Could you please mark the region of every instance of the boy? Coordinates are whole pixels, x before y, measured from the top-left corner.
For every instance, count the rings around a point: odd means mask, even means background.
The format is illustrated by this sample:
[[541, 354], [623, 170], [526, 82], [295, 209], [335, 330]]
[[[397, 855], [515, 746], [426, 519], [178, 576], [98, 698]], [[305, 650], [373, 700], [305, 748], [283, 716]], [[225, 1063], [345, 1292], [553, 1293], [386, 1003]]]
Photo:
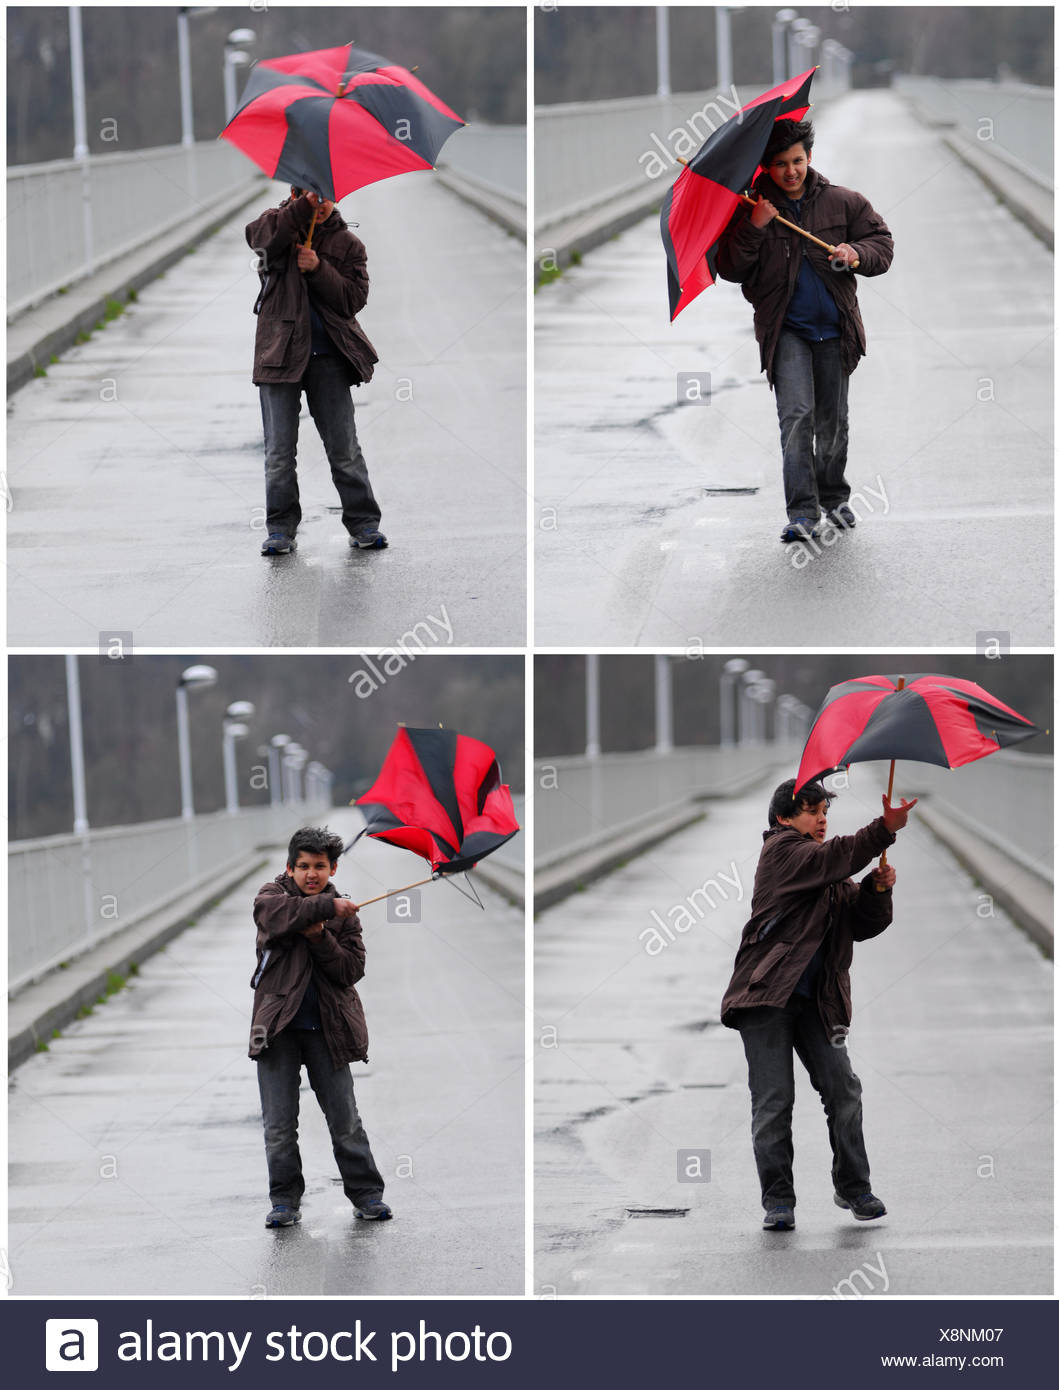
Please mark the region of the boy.
[[824, 1104], [833, 1156], [834, 1202], [862, 1221], [886, 1215], [882, 1201], [872, 1194], [862, 1132], [861, 1087], [844, 1047], [851, 1016], [849, 973], [854, 943], [877, 936], [891, 923], [894, 868], [877, 868], [856, 884], [849, 878], [892, 844], [917, 800], [903, 801], [898, 809], [883, 795], [883, 815], [853, 835], [826, 841], [829, 794], [817, 781], [806, 785], [795, 795], [793, 778], [777, 787], [769, 808], [769, 823], [756, 872], [750, 919], [744, 928], [732, 978], [721, 1005], [721, 1023], [740, 1031], [747, 1059], [752, 1106], [752, 1143], [761, 1186], [765, 1230], [793, 1230], [795, 1201], [791, 1125], [794, 1097], [793, 1052], [797, 1052]]
[[[380, 512], [357, 437], [350, 385], [369, 382], [378, 356], [355, 318], [368, 299], [365, 246], [348, 228], [332, 201], [292, 185], [290, 198], [246, 226], [246, 240], [257, 256], [261, 289], [253, 311], [258, 316], [252, 381], [259, 387], [264, 432], [267, 535], [260, 552], [268, 557], [296, 550], [295, 534], [301, 520], [296, 455], [302, 392], [323, 444], [342, 506], [342, 520], [352, 546], [365, 549], [386, 549], [387, 541], [379, 530]], [[315, 212], [317, 216], [311, 247], [304, 244]]]
[[[837, 528], [852, 529], [856, 522], [845, 474], [848, 434], [848, 378], [867, 349], [865, 333], [857, 302], [855, 275], [868, 276], [884, 274], [893, 260], [893, 240], [885, 223], [861, 194], [832, 184], [812, 167], [813, 129], [810, 122], [776, 121], [754, 188], [758, 201], [751, 212], [742, 204], [727, 227], [718, 246], [717, 269], [722, 278], [742, 283], [744, 297], [754, 306], [754, 327], [767, 380], [774, 389], [780, 426], [787, 522], [780, 536], [784, 542], [807, 541], [818, 535], [822, 513]], [[779, 214], [836, 247], [832, 255], [773, 219]]]
[[384, 1187], [357, 1110], [349, 1062], [367, 1060], [367, 1028], [355, 983], [364, 976], [365, 952], [356, 904], [339, 895], [331, 882], [344, 842], [325, 828], [299, 829], [290, 840], [286, 871], [260, 888], [254, 903], [258, 965], [251, 984], [255, 991], [249, 1054], [257, 1063], [272, 1207], [264, 1223], [269, 1227], [288, 1226], [300, 1221], [300, 1201], [305, 1188], [297, 1140], [300, 1076], [303, 1063], [327, 1122], [345, 1193], [362, 1219], [389, 1219], [393, 1213], [382, 1197]]

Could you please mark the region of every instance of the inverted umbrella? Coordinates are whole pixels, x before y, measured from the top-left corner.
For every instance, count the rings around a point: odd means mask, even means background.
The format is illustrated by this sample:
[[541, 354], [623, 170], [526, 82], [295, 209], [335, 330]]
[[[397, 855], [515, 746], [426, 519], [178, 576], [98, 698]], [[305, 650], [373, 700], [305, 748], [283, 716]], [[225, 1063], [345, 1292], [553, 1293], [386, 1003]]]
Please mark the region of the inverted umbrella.
[[[776, 120], [800, 121], [809, 109], [809, 91], [815, 68], [790, 79], [756, 98], [713, 132], [683, 170], [663, 202], [660, 220], [661, 237], [666, 250], [671, 322], [699, 294], [715, 282], [716, 244], [740, 202], [753, 202], [743, 192], [755, 179]], [[833, 252], [834, 248], [781, 218], [781, 222]]]
[[499, 765], [493, 750], [483, 742], [447, 729], [400, 728], [395, 737], [374, 785], [354, 802], [364, 815], [367, 823], [356, 839], [365, 834], [417, 853], [431, 864], [432, 878], [466, 871], [513, 837], [519, 831], [509, 787], [501, 782]]
[[252, 70], [238, 108], [222, 134], [272, 178], [315, 191], [324, 200], [337, 201], [360, 187], [409, 171], [432, 168], [446, 139], [465, 123], [410, 71], [374, 54], [349, 45], [259, 61]]
[[[1041, 732], [1035, 725], [973, 682], [943, 675], [921, 674], [906, 676], [863, 676], [832, 686], [814, 720], [800, 762], [795, 791], [812, 780], [858, 761], [891, 760], [887, 799], [892, 799], [896, 759], [903, 758], [954, 768], [979, 759]], [[884, 851], [879, 864], [887, 862]]]

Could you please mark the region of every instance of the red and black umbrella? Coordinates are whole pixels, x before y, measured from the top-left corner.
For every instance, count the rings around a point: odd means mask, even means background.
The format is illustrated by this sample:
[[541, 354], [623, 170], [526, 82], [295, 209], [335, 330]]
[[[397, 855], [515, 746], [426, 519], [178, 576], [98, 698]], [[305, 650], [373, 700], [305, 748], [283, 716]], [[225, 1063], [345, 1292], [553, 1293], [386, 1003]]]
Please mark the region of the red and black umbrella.
[[[1036, 726], [974, 682], [942, 675], [919, 674], [910, 676], [868, 676], [855, 678], [832, 687], [815, 718], [801, 760], [794, 790], [822, 776], [856, 762], [890, 759], [887, 801], [892, 799], [896, 760], [900, 758], [956, 768], [1040, 733]], [[885, 850], [880, 859], [880, 867], [886, 864]]]
[[876, 675], [854, 678], [832, 687], [816, 716], [802, 755], [795, 789], [834, 770], [865, 761], [907, 759], [956, 768], [1040, 733], [1036, 726], [973, 682], [941, 675], [919, 674], [901, 677]]
[[501, 782], [500, 768], [493, 750], [483, 742], [447, 729], [400, 728], [393, 742], [374, 785], [354, 802], [367, 819], [363, 834], [410, 850], [429, 861], [435, 877], [467, 871], [519, 832], [509, 787]]
[[714, 283], [716, 245], [744, 193], [755, 178], [776, 120], [800, 121], [809, 109], [809, 90], [815, 69], [811, 69], [757, 97], [711, 134], [681, 173], [663, 203], [660, 222], [661, 234], [667, 257], [670, 312], [671, 320], [705, 289]]
[[314, 191], [325, 200], [337, 201], [360, 187], [409, 171], [432, 168], [445, 141], [465, 123], [409, 70], [349, 44], [340, 47], [263, 60], [254, 65], [238, 108], [222, 134], [272, 178]]

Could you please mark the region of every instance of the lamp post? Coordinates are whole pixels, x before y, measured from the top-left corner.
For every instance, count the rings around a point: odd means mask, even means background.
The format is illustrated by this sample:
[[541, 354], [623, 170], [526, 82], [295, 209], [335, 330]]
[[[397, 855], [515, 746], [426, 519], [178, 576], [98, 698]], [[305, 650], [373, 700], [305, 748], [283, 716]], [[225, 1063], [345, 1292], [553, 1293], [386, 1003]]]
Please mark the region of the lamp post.
[[177, 685], [176, 697], [181, 796], [181, 817], [185, 820], [191, 820], [194, 816], [188, 709], [188, 690], [210, 687], [218, 680], [216, 669], [206, 665], [195, 665], [185, 669]]
[[244, 51], [244, 47], [253, 44], [256, 39], [256, 32], [245, 27], [229, 32], [224, 51], [224, 63], [223, 67], [226, 120], [230, 121], [235, 113], [237, 101], [235, 68], [250, 65], [249, 55]]
[[758, 681], [755, 685], [752, 693], [756, 702], [756, 715], [758, 723], [757, 736], [757, 743], [762, 744], [768, 743], [768, 706], [773, 702], [775, 695], [775, 682], [767, 677]]
[[670, 64], [669, 19], [668, 6], [659, 5], [655, 7], [656, 31], [657, 97], [666, 98], [671, 95]]
[[304, 800], [301, 782], [301, 772], [308, 760], [308, 756], [305, 750], [299, 743], [288, 743], [284, 752], [284, 766], [288, 773], [290, 793], [290, 801], [294, 804], [302, 804]]
[[802, 35], [804, 31], [813, 27], [810, 20], [806, 18], [796, 18], [791, 21], [787, 31], [789, 75], [794, 76], [800, 69]]
[[738, 697], [736, 690], [738, 679], [749, 667], [749, 662], [739, 657], [726, 662], [721, 676], [719, 697], [720, 705], [720, 743], [722, 747], [734, 747], [737, 742], [737, 713], [736, 708]]
[[773, 85], [778, 85], [784, 81], [788, 75], [787, 64], [787, 27], [797, 16], [797, 12], [789, 7], [777, 11], [771, 26], [773, 74]]
[[741, 745], [754, 742], [755, 728], [753, 701], [750, 697], [750, 691], [759, 681], [765, 678], [765, 672], [756, 669], [744, 671], [741, 677], [739, 690], [737, 743]]
[[730, 7], [724, 5], [715, 7], [715, 30], [717, 61], [717, 85], [722, 92], [731, 88], [733, 75]]
[[600, 757], [600, 706], [599, 661], [598, 654], [586, 654], [586, 742], [585, 757], [593, 759]]
[[226, 809], [229, 814], [235, 814], [239, 810], [235, 745], [236, 740], [249, 735], [249, 727], [244, 721], [253, 717], [256, 707], [249, 701], [237, 701], [229, 705], [226, 711], [226, 717], [222, 727], [222, 753], [225, 781]]
[[282, 757], [283, 751], [292, 741], [288, 735], [278, 734], [272, 737], [269, 744], [269, 778], [270, 804], [274, 807], [285, 802], [285, 791], [282, 772]]
[[672, 670], [669, 657], [657, 653], [654, 658], [655, 670], [655, 753], [659, 755], [670, 754], [673, 750]]

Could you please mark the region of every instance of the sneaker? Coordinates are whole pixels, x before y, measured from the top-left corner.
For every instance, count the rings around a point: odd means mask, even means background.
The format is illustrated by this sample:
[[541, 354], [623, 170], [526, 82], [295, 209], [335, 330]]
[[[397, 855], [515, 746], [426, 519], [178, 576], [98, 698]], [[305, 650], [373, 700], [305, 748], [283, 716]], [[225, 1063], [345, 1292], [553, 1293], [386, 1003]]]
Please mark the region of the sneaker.
[[842, 1197], [839, 1193], [835, 1192], [834, 1201], [837, 1206], [851, 1211], [855, 1219], [862, 1221], [872, 1220], [886, 1215], [886, 1209], [882, 1201], [870, 1192], [847, 1198]]
[[262, 556], [280, 555], [289, 553], [297, 549], [297, 543], [294, 537], [281, 533], [270, 533], [262, 544], [260, 552]]
[[853, 529], [856, 525], [856, 516], [852, 508], [844, 503], [827, 512], [827, 520], [840, 529]]
[[379, 1196], [371, 1196], [363, 1199], [355, 1204], [356, 1214], [358, 1218], [369, 1220], [390, 1220], [393, 1214], [391, 1209]]
[[786, 1231], [795, 1229], [795, 1222], [794, 1211], [791, 1206], [782, 1204], [769, 1207], [766, 1211], [763, 1223], [763, 1229], [770, 1230]]
[[356, 548], [381, 550], [388, 547], [388, 541], [385, 535], [376, 529], [368, 529], [349, 537], [350, 546]]
[[808, 541], [814, 539], [818, 533], [816, 521], [803, 517], [798, 517], [789, 522], [784, 528], [780, 536], [781, 541], [785, 543], [800, 541]]
[[284, 1204], [275, 1204], [265, 1219], [265, 1227], [284, 1227], [298, 1223], [301, 1219], [300, 1212], [297, 1208]]

